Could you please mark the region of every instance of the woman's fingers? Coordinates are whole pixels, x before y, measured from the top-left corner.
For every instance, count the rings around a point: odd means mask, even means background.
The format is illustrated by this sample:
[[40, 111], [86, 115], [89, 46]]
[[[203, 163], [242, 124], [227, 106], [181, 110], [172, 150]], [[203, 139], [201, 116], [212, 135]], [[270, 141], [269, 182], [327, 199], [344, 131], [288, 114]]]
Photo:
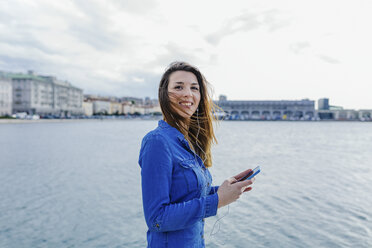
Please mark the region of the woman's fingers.
[[253, 178], [249, 180], [245, 180], [240, 182], [237, 182], [234, 184], [238, 186], [236, 187], [244, 188], [242, 187], [246, 187], [252, 184], [255, 180], [254, 176]]
[[249, 187], [247, 188], [242, 192], [245, 193], [243, 192], [247, 192], [253, 189], [251, 188], [253, 187]]
[[247, 184], [241, 188], [241, 192], [243, 193], [251, 190], [253, 188], [248, 186], [254, 183], [252, 182], [254, 182], [255, 178], [250, 179], [252, 180], [247, 180], [243, 182], [247, 182]]
[[247, 169], [249, 170], [246, 170], [240, 173], [233, 177], [237, 180], [237, 181], [245, 176], [251, 171], [253, 170], [251, 169]]
[[227, 181], [231, 184], [235, 183], [236, 181], [237, 183], [237, 179], [235, 177], [231, 177], [225, 180]]
[[253, 177], [252, 179], [243, 181], [241, 182], [236, 183], [240, 189], [241, 193], [243, 193], [247, 191], [250, 191], [245, 189], [250, 188], [252, 188], [248, 186], [252, 185], [255, 179]]
[[219, 188], [217, 192], [219, 200], [218, 204], [218, 208], [222, 207], [231, 203], [237, 200], [243, 192], [249, 191], [253, 188], [248, 186], [251, 185], [255, 179], [253, 178], [249, 180], [245, 180], [238, 183], [235, 177], [229, 177], [231, 178], [227, 178]]

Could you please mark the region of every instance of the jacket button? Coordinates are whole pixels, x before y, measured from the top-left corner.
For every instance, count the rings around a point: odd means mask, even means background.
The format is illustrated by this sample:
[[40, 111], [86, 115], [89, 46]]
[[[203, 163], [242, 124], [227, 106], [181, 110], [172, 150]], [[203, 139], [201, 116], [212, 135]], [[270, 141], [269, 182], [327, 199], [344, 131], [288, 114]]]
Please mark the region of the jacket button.
[[210, 185], [209, 181], [207, 184], [208, 188]]
[[204, 235], [202, 233], [201, 238], [204, 239]]

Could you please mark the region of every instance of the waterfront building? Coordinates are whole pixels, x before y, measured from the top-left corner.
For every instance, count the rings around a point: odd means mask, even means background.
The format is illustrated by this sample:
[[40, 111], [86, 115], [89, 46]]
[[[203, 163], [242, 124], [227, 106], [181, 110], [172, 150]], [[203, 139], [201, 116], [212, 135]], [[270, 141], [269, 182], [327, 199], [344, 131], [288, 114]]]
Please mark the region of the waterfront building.
[[[249, 101], [227, 100], [227, 97], [222, 95], [219, 100], [215, 102], [222, 110], [222, 114], [225, 119], [240, 120], [314, 120], [316, 117], [315, 102], [307, 99], [290, 101], [289, 100], [269, 101]], [[221, 111], [219, 114], [221, 115]]]
[[144, 110], [145, 115], [146, 114], [161, 113], [161, 110], [159, 102], [157, 99], [151, 99], [148, 97], [146, 97], [145, 100], [145, 102], [143, 106]]
[[323, 99], [319, 99], [318, 102], [318, 110], [329, 110], [330, 108], [329, 103], [329, 99], [327, 98], [321, 98]]
[[161, 110], [160, 105], [146, 105], [142, 106], [144, 114], [150, 114], [157, 113], [161, 113]]
[[367, 109], [366, 113], [351, 109], [345, 109], [341, 106], [334, 106], [329, 104], [329, 100], [328, 98], [318, 99], [318, 116], [320, 120], [331, 120], [344, 121], [348, 120], [349, 121], [358, 120], [362, 119], [362, 116], [366, 114], [367, 118], [363, 118], [366, 120], [369, 120], [368, 116], [370, 112]]
[[93, 114], [97, 115], [100, 114], [111, 114], [111, 108], [110, 101], [106, 100], [93, 100]]
[[320, 120], [334, 120], [334, 113], [332, 111], [328, 110], [319, 110], [318, 109], [317, 114]]
[[362, 121], [372, 121], [372, 109], [366, 110], [368, 109], [361, 109], [363, 110], [359, 110], [358, 113], [358, 119]]
[[93, 114], [106, 114], [110, 115], [117, 114], [123, 114], [127, 115], [138, 114], [142, 115], [152, 113], [155, 111], [158, 111], [158, 100], [152, 100], [148, 98], [144, 101], [140, 98], [130, 97], [121, 97], [121, 98], [109, 96], [85, 95], [85, 101], [89, 101], [93, 103]]
[[92, 116], [93, 114], [93, 103], [90, 101], [84, 101], [83, 104], [84, 115], [87, 116]]
[[7, 77], [11, 79], [13, 88], [13, 112], [27, 112], [28, 114], [51, 115], [65, 116], [78, 115], [83, 113], [82, 103], [83, 101], [83, 94], [82, 89], [76, 87], [65, 81], [61, 81], [52, 76], [35, 75], [32, 70], [26, 74], [20, 73], [8, 73]]
[[127, 102], [122, 104], [123, 113], [126, 115], [131, 114], [129, 115], [137, 114], [144, 115], [145, 113], [145, 109], [143, 105], [140, 105], [134, 104], [131, 102]]
[[10, 116], [12, 113], [12, 85], [11, 80], [5, 77], [2, 77], [0, 74], [0, 116], [6, 116], [6, 115]]
[[140, 99], [126, 97], [120, 99], [126, 99], [129, 101], [125, 101], [121, 102], [122, 106], [122, 112], [126, 115], [131, 114], [139, 114], [144, 115], [156, 113], [161, 113], [161, 111], [159, 103], [157, 99], [151, 99], [147, 97], [146, 97], [144, 101]]
[[350, 109], [343, 109], [341, 110], [332, 110], [332, 111], [334, 114], [334, 119], [337, 120], [358, 120], [358, 111]]
[[110, 102], [110, 112], [111, 114], [115, 114], [118, 115], [123, 113], [122, 108], [122, 104], [118, 102]]
[[152, 105], [152, 107], [147, 110], [147, 113], [154, 114], [154, 113], [159, 114], [163, 113], [161, 112], [161, 108], [160, 105]]
[[227, 96], [225, 95], [220, 95], [219, 97], [219, 101], [227, 101]]
[[123, 112], [126, 116], [127, 115], [132, 113], [132, 106], [131, 102], [122, 102], [122, 114]]
[[350, 120], [348, 121], [354, 120], [358, 120], [359, 118], [359, 111], [350, 109], [331, 109], [329, 110], [318, 110], [318, 115], [321, 120], [336, 120], [341, 121]]
[[127, 115], [130, 114], [130, 115], [137, 114], [144, 115], [156, 113], [161, 113], [160, 106], [158, 105], [142, 105], [134, 104], [131, 102], [124, 102], [126, 103], [122, 103], [122, 105], [123, 113]]
[[120, 102], [130, 102], [135, 105], [142, 105], [144, 102], [142, 98], [130, 97], [121, 97], [120, 100]]
[[113, 97], [104, 96], [90, 95], [84, 95], [84, 101], [87, 102], [91, 102], [93, 111], [92, 109], [94, 115], [108, 115], [115, 114], [116, 112], [120, 113], [122, 108], [119, 102], [119, 98]]
[[132, 110], [131, 114], [138, 114], [142, 115], [146, 114], [145, 109], [143, 105], [132, 105], [132, 109], [130, 110]]

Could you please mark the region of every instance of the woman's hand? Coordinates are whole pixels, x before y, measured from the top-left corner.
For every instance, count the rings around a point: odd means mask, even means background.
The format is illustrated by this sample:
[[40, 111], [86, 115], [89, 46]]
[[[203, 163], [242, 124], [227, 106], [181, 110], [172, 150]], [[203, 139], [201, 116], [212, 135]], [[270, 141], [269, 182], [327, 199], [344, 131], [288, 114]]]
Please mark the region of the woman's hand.
[[254, 182], [255, 178], [254, 178], [240, 182], [238, 182], [238, 180], [248, 174], [251, 170], [252, 169], [247, 169], [249, 170], [244, 171], [233, 177], [226, 179], [223, 183], [219, 188], [217, 192], [219, 200], [218, 204], [218, 208], [225, 206], [239, 199], [240, 195], [244, 192], [250, 191], [253, 188], [248, 186], [250, 185]]

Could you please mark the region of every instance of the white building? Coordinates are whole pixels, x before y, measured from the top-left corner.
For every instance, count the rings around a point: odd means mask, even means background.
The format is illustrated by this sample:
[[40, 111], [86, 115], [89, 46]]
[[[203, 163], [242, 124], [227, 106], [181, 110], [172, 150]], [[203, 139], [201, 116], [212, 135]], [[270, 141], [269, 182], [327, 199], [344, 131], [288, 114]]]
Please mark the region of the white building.
[[126, 114], [125, 115], [131, 114], [135, 111], [132, 110], [134, 105], [130, 103], [126, 102], [125, 102], [123, 103], [122, 104], [122, 113]]
[[118, 102], [115, 102], [111, 101], [110, 104], [110, 113], [115, 115], [116, 114], [121, 114], [123, 113], [122, 108], [122, 104]]
[[92, 116], [93, 114], [93, 103], [89, 101], [84, 101], [83, 104], [84, 115], [87, 116]]
[[363, 109], [358, 111], [358, 116], [359, 120], [366, 121], [372, 121], [372, 109]]
[[338, 109], [334, 110], [318, 110], [317, 112], [320, 119], [324, 120], [328, 120], [349, 121], [354, 121], [358, 120], [365, 121], [372, 121], [372, 109], [370, 110], [365, 109], [365, 110], [342, 109], [341, 109]]
[[358, 118], [358, 111], [349, 109], [344, 109], [340, 110], [332, 110], [332, 111], [334, 114], [334, 119], [337, 120], [357, 120]]
[[145, 114], [145, 110], [143, 106], [141, 105], [133, 104], [129, 102], [122, 104], [122, 109], [123, 113], [127, 115], [130, 114], [141, 114], [141, 115]]
[[142, 115], [146, 114], [145, 111], [145, 109], [143, 105], [133, 105], [132, 108], [132, 113], [130, 114], [138, 114]]
[[247, 101], [227, 100], [227, 96], [221, 95], [220, 100], [215, 102], [224, 112], [225, 118], [236, 120], [301, 120], [310, 120], [314, 119], [315, 115], [315, 102], [308, 99], [296, 100], [288, 101], [290, 100], [270, 101]]
[[111, 104], [110, 106], [110, 101], [98, 100], [94, 100], [93, 103], [93, 113], [96, 114], [111, 114], [110, 110]]
[[11, 115], [12, 113], [12, 87], [11, 80], [8, 79], [0, 76], [0, 116]]
[[143, 106], [144, 108], [144, 113], [146, 114], [161, 113], [161, 110], [160, 105], [153, 105], [149, 106]]
[[62, 116], [79, 115], [83, 113], [82, 103], [83, 101], [83, 94], [82, 90], [71, 85], [70, 83], [58, 80], [54, 77], [48, 76], [35, 75], [31, 70], [26, 74], [8, 74], [8, 78], [11, 78], [13, 86], [13, 112], [26, 112], [30, 114], [48, 115], [52, 114]]

